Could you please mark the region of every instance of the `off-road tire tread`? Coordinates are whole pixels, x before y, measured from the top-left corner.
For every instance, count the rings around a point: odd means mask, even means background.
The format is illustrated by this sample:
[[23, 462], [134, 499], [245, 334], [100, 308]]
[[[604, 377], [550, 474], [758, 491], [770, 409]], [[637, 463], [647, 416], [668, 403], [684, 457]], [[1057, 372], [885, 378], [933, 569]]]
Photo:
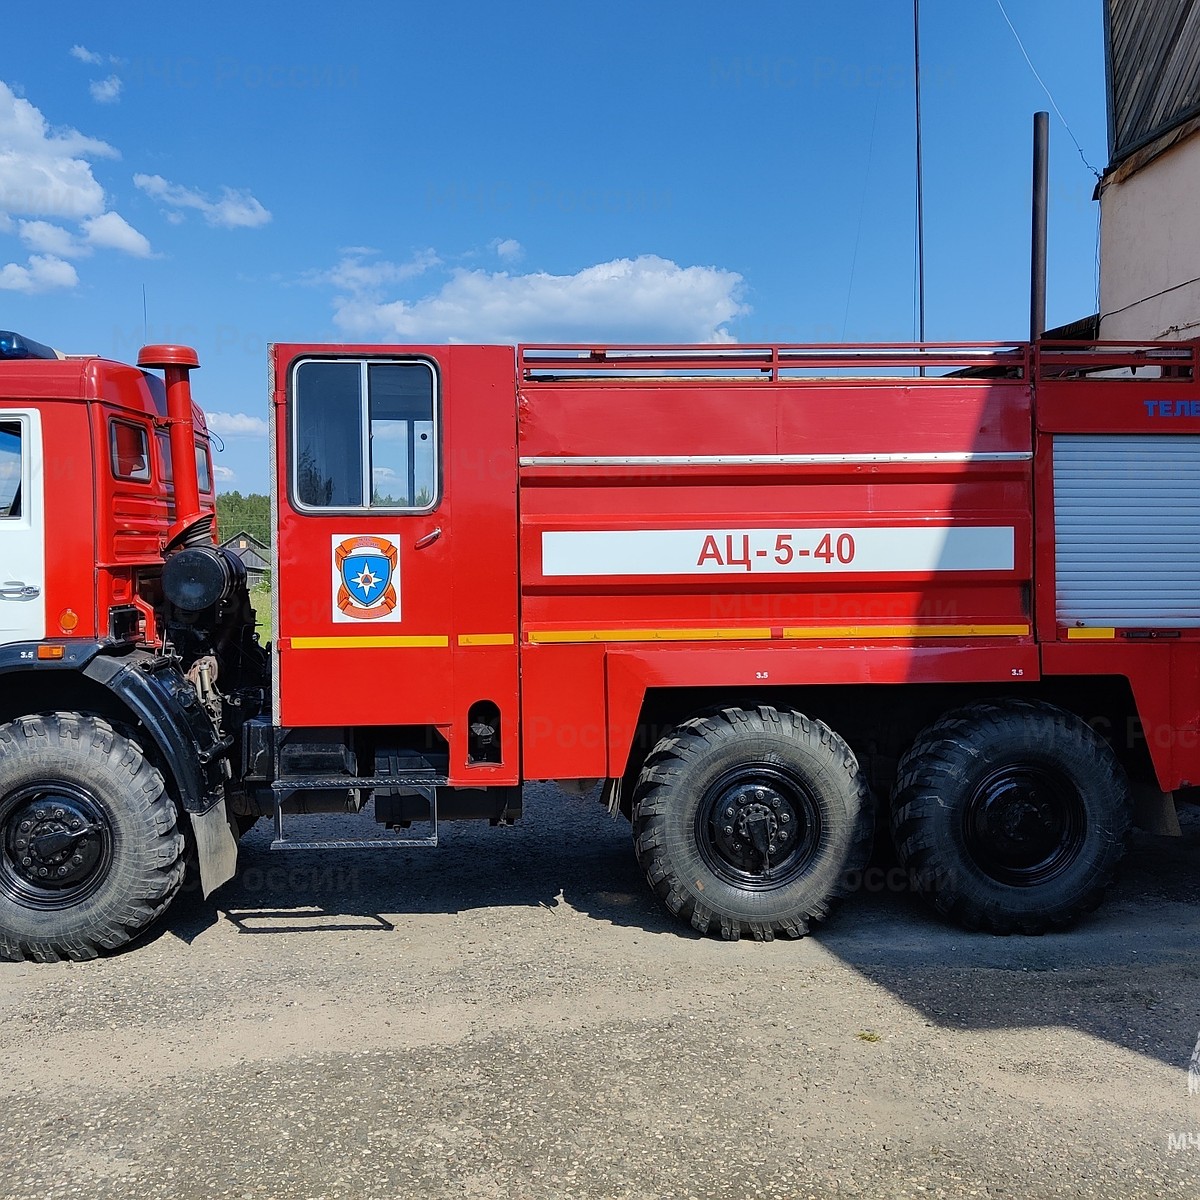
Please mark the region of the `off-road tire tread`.
[[[731, 942], [747, 936], [759, 941], [772, 941], [778, 934], [792, 939], [806, 936], [812, 925], [825, 919], [836, 901], [847, 894], [870, 856], [874, 827], [874, 803], [858, 761], [846, 742], [823, 722], [789, 708], [762, 705], [752, 708], [727, 706], [689, 718], [661, 739], [646, 758], [633, 798], [632, 821], [636, 857], [651, 886], [667, 909], [702, 935], [714, 935]], [[829, 894], [814, 900], [803, 913], [769, 921], [755, 921], [717, 913], [684, 884], [665, 850], [664, 824], [682, 766], [734, 733], [773, 734], [818, 747], [833, 769], [839, 773], [855, 817], [845, 864]]]
[[[108, 722], [96, 716], [62, 711], [22, 717], [0, 727], [0, 763], [8, 756], [34, 756], [57, 750], [110, 774], [121, 790], [119, 801], [136, 820], [142, 841], [139, 854], [112, 864], [110, 871], [122, 870], [127, 877], [119, 898], [113, 897], [87, 928], [57, 935], [16, 935], [0, 929], [0, 960], [48, 962], [91, 959], [125, 945], [165, 911], [183, 884], [185, 839], [179, 829], [176, 804], [168, 794], [163, 776], [132, 739], [117, 732]], [[60, 914], [48, 913], [48, 923]]]
[[[1068, 928], [1086, 914], [1095, 910], [1116, 878], [1132, 833], [1128, 781], [1111, 748], [1077, 715], [1049, 703], [1018, 699], [975, 703], [946, 714], [926, 728], [899, 763], [891, 807], [891, 830], [899, 859], [915, 886], [945, 918], [967, 929], [1005, 935], [1016, 933], [1036, 935]], [[1010, 912], [982, 903], [956, 865], [941, 857], [929, 834], [929, 823], [947, 791], [947, 779], [958, 770], [957, 758], [981, 736], [998, 737], [1022, 729], [1030, 720], [1041, 722], [1057, 737], [1075, 740], [1098, 773], [1101, 787], [1121, 802], [1111, 805], [1114, 837], [1104, 867], [1078, 895], [1041, 913]]]

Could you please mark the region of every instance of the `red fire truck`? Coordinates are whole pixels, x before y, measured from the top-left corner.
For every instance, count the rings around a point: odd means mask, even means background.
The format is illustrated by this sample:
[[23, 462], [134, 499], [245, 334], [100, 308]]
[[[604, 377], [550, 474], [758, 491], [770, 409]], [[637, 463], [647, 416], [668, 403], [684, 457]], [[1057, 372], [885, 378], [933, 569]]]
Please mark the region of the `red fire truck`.
[[287, 835], [294, 813], [364, 811], [394, 833], [334, 845], [370, 848], [435, 844], [439, 820], [515, 820], [526, 779], [603, 783], [603, 801], [631, 819], [636, 855], [657, 895], [686, 924], [726, 938], [799, 936], [860, 878], [877, 827], [890, 830], [905, 872], [945, 915], [975, 929], [1034, 932], [1065, 925], [1097, 904], [1123, 855], [1135, 787], [1163, 802], [1200, 779], [1200, 380], [1197, 343], [806, 346], [379, 346], [284, 344], [270, 348], [274, 643], [260, 647], [241, 562], [217, 545], [208, 437], [188, 381], [198, 357], [185, 346], [145, 346], [136, 367], [59, 353], [5, 332], [0, 352], [0, 958], [87, 957], [123, 944], [168, 907], [192, 860], [208, 894], [234, 874], [237, 830], [269, 816], [279, 850], [314, 848]]

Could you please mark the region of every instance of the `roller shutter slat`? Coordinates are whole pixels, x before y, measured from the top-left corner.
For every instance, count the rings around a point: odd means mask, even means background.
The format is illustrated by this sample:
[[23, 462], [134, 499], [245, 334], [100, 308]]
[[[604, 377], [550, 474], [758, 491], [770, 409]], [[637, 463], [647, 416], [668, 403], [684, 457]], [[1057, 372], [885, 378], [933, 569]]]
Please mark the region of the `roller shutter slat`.
[[1059, 435], [1053, 447], [1058, 621], [1068, 626], [1200, 628], [1200, 437], [1181, 435]]

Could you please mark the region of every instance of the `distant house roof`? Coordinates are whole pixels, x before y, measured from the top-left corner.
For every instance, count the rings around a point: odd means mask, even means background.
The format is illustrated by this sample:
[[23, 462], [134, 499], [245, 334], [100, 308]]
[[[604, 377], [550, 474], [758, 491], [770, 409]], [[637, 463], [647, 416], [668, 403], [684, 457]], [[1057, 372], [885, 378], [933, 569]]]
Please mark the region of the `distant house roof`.
[[268, 571], [271, 567], [268, 546], [244, 530], [223, 541], [222, 547], [229, 550], [241, 560], [248, 572], [254, 575]]
[[1200, 114], [1200, 0], [1105, 0], [1105, 20], [1110, 170], [1127, 157]]
[[1100, 313], [1095, 313], [1052, 329], [1048, 329], [1043, 336], [1045, 341], [1069, 341], [1094, 342], [1099, 338], [1100, 320]]
[[268, 550], [268, 545], [245, 530], [241, 530], [221, 543], [222, 547], [229, 548], [234, 550], [252, 548], [260, 550]]

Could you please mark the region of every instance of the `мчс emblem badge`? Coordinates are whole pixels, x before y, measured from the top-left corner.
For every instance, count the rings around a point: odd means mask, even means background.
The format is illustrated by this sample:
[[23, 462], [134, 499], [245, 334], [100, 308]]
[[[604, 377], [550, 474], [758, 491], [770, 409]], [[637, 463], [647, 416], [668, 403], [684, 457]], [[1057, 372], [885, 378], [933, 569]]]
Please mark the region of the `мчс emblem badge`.
[[360, 620], [375, 621], [400, 621], [398, 539], [369, 535], [333, 535], [333, 551], [334, 621]]

